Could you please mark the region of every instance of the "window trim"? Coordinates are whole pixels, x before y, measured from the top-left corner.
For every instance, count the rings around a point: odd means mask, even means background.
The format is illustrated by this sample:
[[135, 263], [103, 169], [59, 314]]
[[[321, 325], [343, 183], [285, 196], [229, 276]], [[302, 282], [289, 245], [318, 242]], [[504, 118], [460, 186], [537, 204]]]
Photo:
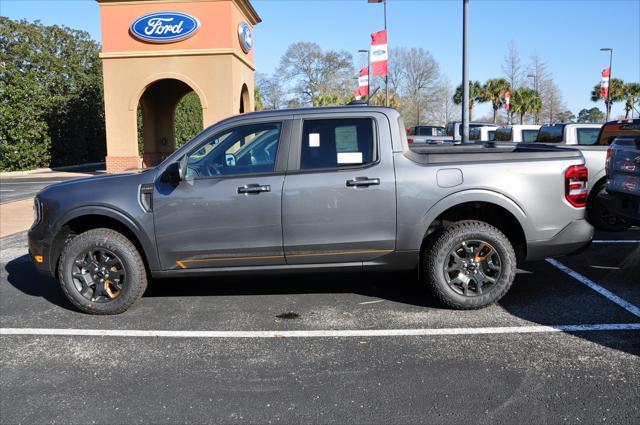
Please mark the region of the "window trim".
[[237, 123], [222, 128], [217, 131], [213, 131], [208, 135], [199, 143], [185, 154], [183, 158], [187, 158], [201, 148], [218, 135], [231, 131], [236, 128], [256, 125], [271, 124], [280, 124], [280, 132], [274, 165], [274, 169], [268, 172], [250, 173], [242, 173], [227, 175], [184, 177], [184, 181], [194, 182], [198, 180], [225, 179], [251, 177], [255, 176], [257, 177], [285, 175], [286, 169], [286, 156], [289, 150], [289, 144], [292, 118], [281, 118], [281, 119], [258, 121], [243, 123]]
[[[379, 132], [379, 126], [377, 121], [377, 117], [369, 115], [351, 115], [347, 116], [313, 116], [308, 118], [302, 117], [296, 118], [294, 125], [292, 126], [291, 137], [291, 151], [289, 155], [289, 165], [286, 174], [304, 174], [343, 171], [364, 170], [377, 165], [381, 162]], [[351, 166], [323, 168], [302, 169], [300, 165], [301, 162], [304, 122], [309, 121], [344, 120], [350, 120], [353, 119], [367, 119], [371, 121], [373, 134], [373, 154], [376, 160], [365, 164], [358, 164]]]

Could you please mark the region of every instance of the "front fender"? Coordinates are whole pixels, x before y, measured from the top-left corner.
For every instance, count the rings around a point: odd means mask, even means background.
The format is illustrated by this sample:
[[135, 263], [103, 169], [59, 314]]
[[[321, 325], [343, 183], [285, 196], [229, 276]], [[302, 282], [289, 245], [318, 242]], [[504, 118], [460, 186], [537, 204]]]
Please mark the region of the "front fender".
[[[86, 205], [75, 208], [67, 212], [57, 219], [52, 228], [53, 234], [58, 234], [64, 225], [74, 219], [84, 216], [94, 215], [108, 217], [118, 222], [132, 232], [139, 241], [142, 248], [150, 269], [155, 270], [159, 270], [159, 262], [155, 242], [155, 238], [150, 238], [149, 234], [154, 235], [154, 228], [147, 229], [127, 213], [111, 206], [97, 205]], [[149, 225], [152, 226], [152, 219]]]

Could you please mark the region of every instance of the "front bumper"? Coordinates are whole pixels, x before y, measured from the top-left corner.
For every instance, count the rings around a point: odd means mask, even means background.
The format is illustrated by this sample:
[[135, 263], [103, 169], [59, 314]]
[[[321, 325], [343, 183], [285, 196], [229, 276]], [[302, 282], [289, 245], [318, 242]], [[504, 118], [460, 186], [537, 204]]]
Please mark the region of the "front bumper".
[[[28, 231], [28, 245], [29, 255], [34, 266], [41, 273], [55, 278], [55, 264], [51, 264], [51, 243], [50, 238], [46, 237], [44, 233], [38, 226]], [[38, 256], [42, 257], [42, 261], [40, 262], [35, 259]]]
[[552, 238], [547, 240], [527, 242], [527, 261], [540, 260], [549, 257], [563, 256], [580, 252], [588, 247], [594, 234], [594, 227], [584, 219], [580, 219], [573, 221]]
[[608, 210], [615, 215], [625, 220], [631, 224], [640, 225], [640, 197], [613, 191], [606, 190], [600, 192], [598, 195], [598, 199], [603, 202]]

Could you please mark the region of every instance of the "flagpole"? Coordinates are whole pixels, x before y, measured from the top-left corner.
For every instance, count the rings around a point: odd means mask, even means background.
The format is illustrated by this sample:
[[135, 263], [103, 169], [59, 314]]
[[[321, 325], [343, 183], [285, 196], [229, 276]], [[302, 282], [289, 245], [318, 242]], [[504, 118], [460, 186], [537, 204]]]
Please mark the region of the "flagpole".
[[[389, 107], [389, 101], [388, 80], [388, 71], [385, 77], [385, 106]], [[388, 1], [384, 0], [384, 29], [387, 30], [387, 2]], [[387, 55], [388, 53], [388, 44], [387, 46]]]

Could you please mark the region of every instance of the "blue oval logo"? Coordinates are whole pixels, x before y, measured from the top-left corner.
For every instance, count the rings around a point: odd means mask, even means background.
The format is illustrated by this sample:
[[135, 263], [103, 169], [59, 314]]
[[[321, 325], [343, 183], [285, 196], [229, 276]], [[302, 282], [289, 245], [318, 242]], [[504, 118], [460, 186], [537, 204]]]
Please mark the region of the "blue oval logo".
[[382, 50], [382, 49], [380, 50], [375, 50], [371, 53], [375, 56], [379, 56], [384, 55], [386, 54], [386, 50]]
[[199, 20], [192, 16], [177, 12], [158, 12], [145, 15], [139, 18], [131, 25], [130, 30], [133, 36], [143, 41], [154, 43], [168, 43], [180, 41], [193, 36], [200, 26]]
[[253, 46], [253, 36], [251, 28], [247, 23], [241, 22], [238, 26], [238, 35], [240, 44], [242, 49], [245, 53], [249, 53]]

